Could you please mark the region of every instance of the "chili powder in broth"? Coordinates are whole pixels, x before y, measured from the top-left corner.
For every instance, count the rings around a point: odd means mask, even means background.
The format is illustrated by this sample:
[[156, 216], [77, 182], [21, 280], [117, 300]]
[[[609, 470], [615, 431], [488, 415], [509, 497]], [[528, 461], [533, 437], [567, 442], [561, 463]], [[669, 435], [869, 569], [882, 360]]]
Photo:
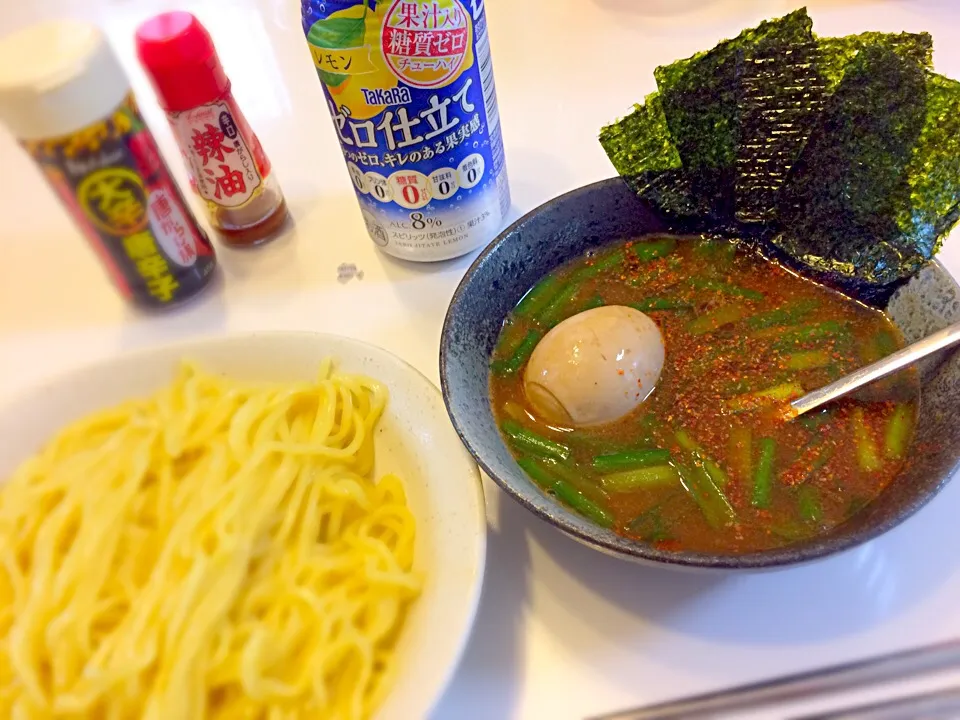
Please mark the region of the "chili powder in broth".
[[[824, 533], [852, 516], [880, 493], [901, 470], [913, 431], [919, 387], [914, 373], [905, 371], [886, 383], [875, 400], [840, 400], [819, 413], [787, 422], [782, 415], [788, 401], [903, 347], [903, 336], [884, 314], [806, 279], [733, 242], [690, 238], [654, 237], [597, 251], [559, 268], [529, 292], [506, 321], [491, 360], [491, 404], [508, 446], [534, 481], [569, 505], [621, 534], [668, 549], [737, 554], [775, 548]], [[563, 319], [598, 305], [630, 305], [648, 314], [658, 324], [666, 346], [666, 361], [656, 389], [635, 412], [608, 425], [577, 429], [552, 426], [538, 419], [525, 397], [522, 381], [525, 363], [540, 337]]]

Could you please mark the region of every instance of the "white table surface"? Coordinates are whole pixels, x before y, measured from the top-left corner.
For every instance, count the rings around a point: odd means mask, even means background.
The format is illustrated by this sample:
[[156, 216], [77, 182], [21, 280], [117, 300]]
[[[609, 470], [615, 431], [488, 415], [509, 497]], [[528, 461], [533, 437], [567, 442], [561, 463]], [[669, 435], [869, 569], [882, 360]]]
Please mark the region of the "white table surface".
[[[0, 14], [3, 31], [57, 12], [101, 22], [128, 68], [143, 110], [179, 180], [185, 178], [167, 126], [133, 57], [132, 33], [137, 22], [158, 11], [179, 8], [194, 11], [212, 32], [240, 103], [273, 162], [295, 219], [295, 227], [270, 245], [254, 251], [220, 250], [221, 278], [201, 299], [167, 315], [147, 316], [132, 311], [115, 295], [91, 253], [30, 162], [7, 134], [0, 134], [0, 398], [70, 366], [135, 348], [182, 338], [263, 329], [326, 331], [350, 335], [384, 346], [438, 381], [438, 343], [445, 307], [472, 256], [437, 265], [402, 264], [378, 253], [368, 240], [301, 31], [298, 3], [294, 0], [60, 0], [46, 3], [4, 2]], [[475, 632], [454, 680], [434, 716], [439, 720], [578, 717], [960, 636], [960, 483], [956, 483], [912, 519], [877, 541], [813, 565], [761, 575], [731, 576], [688, 574], [638, 567], [578, 546], [488, 485], [489, 547], [487, 576]], [[487, 0], [487, 4], [515, 217], [560, 193], [614, 174], [595, 138], [599, 128], [654, 88], [653, 67], [706, 48], [761, 19], [793, 10], [796, 0]], [[930, 30], [935, 36], [937, 70], [960, 78], [960, 4], [952, 0], [808, 0], [818, 34], [831, 35], [867, 30]], [[960, 241], [953, 241], [940, 256], [955, 275], [960, 271]], [[336, 268], [342, 262], [357, 263], [365, 277], [340, 284]]]

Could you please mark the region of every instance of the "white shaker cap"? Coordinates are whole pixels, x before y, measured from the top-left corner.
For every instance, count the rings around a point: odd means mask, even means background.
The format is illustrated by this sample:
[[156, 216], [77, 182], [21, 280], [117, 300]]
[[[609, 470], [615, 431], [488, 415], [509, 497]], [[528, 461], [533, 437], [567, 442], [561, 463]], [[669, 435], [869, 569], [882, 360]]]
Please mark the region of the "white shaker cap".
[[101, 31], [96, 26], [74, 20], [57, 20], [36, 24], [0, 38], [0, 120], [18, 139], [33, 140], [64, 136], [90, 125], [108, 116], [119, 106], [131, 87], [123, 69]]

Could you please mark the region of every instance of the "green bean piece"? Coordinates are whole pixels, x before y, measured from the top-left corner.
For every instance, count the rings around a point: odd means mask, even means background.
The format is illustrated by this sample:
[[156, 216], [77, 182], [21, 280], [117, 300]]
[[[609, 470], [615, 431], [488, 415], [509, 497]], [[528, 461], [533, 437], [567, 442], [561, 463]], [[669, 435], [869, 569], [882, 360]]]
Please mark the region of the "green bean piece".
[[517, 463], [526, 474], [539, 486], [546, 490], [550, 490], [559, 479], [549, 472], [541, 462], [529, 457], [522, 457], [517, 459]]
[[609, 454], [599, 455], [593, 458], [592, 467], [599, 472], [605, 473], [641, 467], [645, 467], [666, 464], [670, 459], [670, 451], [657, 448], [641, 448]]
[[728, 484], [729, 478], [726, 472], [712, 459], [708, 456], [700, 445], [691, 437], [687, 431], [682, 429], [675, 432], [675, 438], [678, 444], [682, 448], [692, 455], [698, 462], [704, 466], [713, 481], [718, 487], [722, 487]]
[[805, 392], [802, 386], [797, 382], [793, 381], [762, 390], [736, 396], [730, 399], [728, 405], [733, 412], [741, 412], [761, 407], [770, 402], [786, 402], [802, 396]]
[[590, 264], [576, 271], [571, 278], [571, 283], [578, 284], [595, 277], [607, 270], [624, 265], [626, 258], [626, 254], [625, 250], [618, 250], [607, 255], [596, 259]]
[[898, 404], [887, 424], [884, 443], [885, 455], [889, 458], [902, 459], [906, 452], [910, 437], [913, 413], [911, 406], [904, 404]]
[[681, 430], [676, 431], [675, 436], [677, 442], [684, 450], [691, 451], [699, 451], [699, 446], [686, 430], [681, 429]]
[[870, 473], [878, 471], [882, 465], [878, 448], [870, 430], [866, 423], [863, 408], [857, 407], [852, 411], [851, 419], [856, 440], [858, 463], [861, 470]]
[[773, 328], [791, 324], [795, 320], [787, 309], [776, 309], [747, 319], [745, 322], [748, 328], [752, 330], [760, 330]]
[[559, 478], [577, 487], [588, 484], [596, 487], [596, 478], [590, 473], [585, 471], [574, 460], [570, 459], [562, 461], [551, 458], [547, 458], [542, 461], [544, 465], [548, 467], [551, 472]]
[[521, 334], [521, 326], [511, 320], [504, 324], [502, 328], [492, 356], [498, 358], [506, 358], [513, 354], [517, 346], [522, 341], [525, 334]]
[[525, 428], [514, 420], [505, 420], [500, 427], [516, 448], [530, 453], [539, 457], [566, 460], [570, 457], [570, 450], [567, 446], [543, 437]]
[[692, 304], [686, 301], [654, 297], [629, 305], [642, 312], [663, 311], [673, 311], [688, 310], [693, 308]]
[[817, 307], [818, 303], [814, 300], [802, 300], [792, 304], [754, 316], [746, 320], [747, 325], [751, 330], [756, 330], [793, 324], [799, 321], [804, 316]]
[[894, 353], [898, 350], [898, 343], [893, 333], [887, 329], [883, 329], [874, 335], [875, 342], [880, 354], [880, 359]]
[[536, 318], [539, 323], [544, 327], [551, 328], [568, 317], [574, 314], [573, 302], [582, 287], [578, 282], [570, 282], [564, 287], [542, 311]]
[[831, 342], [835, 354], [841, 354], [847, 356], [851, 355], [854, 351], [858, 342], [851, 333], [842, 333], [839, 335], [825, 340], [825, 342]]
[[584, 310], [602, 306], [604, 302], [600, 297], [596, 295], [587, 300], [579, 307], [573, 305], [574, 300], [583, 288], [584, 283], [607, 270], [625, 264], [625, 251], [621, 250], [600, 258], [593, 263], [573, 273], [569, 281], [559, 289], [537, 315], [538, 322], [545, 327], [551, 328], [566, 318]]
[[676, 469], [669, 465], [656, 465], [658, 466], [641, 467], [603, 475], [601, 479], [602, 487], [609, 492], [622, 492], [647, 487], [655, 487], [675, 484], [680, 479]]
[[798, 508], [802, 519], [810, 523], [820, 523], [823, 517], [823, 510], [819, 495], [815, 488], [808, 486], [803, 486], [798, 493]]
[[561, 461], [550, 459], [545, 459], [541, 462], [548, 468], [551, 473], [580, 491], [589, 499], [595, 502], [603, 504], [609, 501], [608, 493], [600, 486], [599, 478], [588, 469], [576, 464], [573, 460]]
[[531, 317], [535, 315], [546, 306], [560, 289], [560, 281], [556, 275], [549, 275], [538, 283], [524, 295], [514, 310], [514, 314], [523, 317]]
[[728, 260], [733, 260], [736, 254], [738, 247], [736, 243], [728, 241], [722, 245], [718, 251], [718, 253], [721, 257]]
[[767, 399], [783, 401], [791, 400], [804, 394], [804, 390], [801, 384], [797, 382], [788, 382], [763, 390], [753, 393], [756, 397]]
[[703, 465], [711, 479], [718, 489], [722, 488], [729, 484], [729, 477], [716, 461], [700, 453], [696, 453], [695, 456]]
[[726, 305], [709, 312], [698, 317], [687, 325], [688, 332], [694, 335], [703, 335], [713, 332], [723, 326], [731, 324], [740, 320], [746, 315], [745, 309], [737, 305]]
[[774, 524], [770, 526], [770, 531], [781, 538], [790, 542], [795, 542], [810, 537], [811, 533], [809, 528], [798, 522], [792, 521], [785, 521]]
[[677, 243], [675, 239], [667, 237], [655, 240], [637, 242], [631, 246], [630, 253], [640, 261], [645, 262], [663, 257], [670, 254], [675, 250]]
[[512, 355], [507, 359], [494, 361], [491, 365], [491, 371], [498, 375], [504, 375], [516, 373], [525, 363], [536, 347], [543, 335], [542, 331], [536, 330], [530, 330], [514, 351]]
[[729, 384], [724, 389], [724, 395], [728, 396], [741, 395], [752, 391], [758, 382], [756, 379], [746, 378], [742, 378]]
[[754, 484], [751, 499], [751, 503], [754, 507], [763, 508], [769, 507], [771, 499], [776, 449], [776, 441], [771, 438], [762, 438], [758, 443], [758, 459], [754, 475]]
[[[818, 340], [838, 340], [847, 335], [849, 328], [849, 323], [842, 321], [829, 320], [814, 325], [802, 326], [777, 332], [774, 336], [778, 338], [774, 346], [779, 349], [789, 349], [796, 344]], [[757, 333], [758, 338], [763, 333]]]
[[589, 519], [604, 527], [610, 527], [613, 523], [613, 517], [607, 510], [591, 500], [570, 484], [556, 476], [542, 463], [532, 458], [527, 457], [518, 459], [518, 464], [540, 487]]
[[708, 290], [731, 296], [752, 300], [759, 301], [764, 299], [764, 294], [758, 291], [724, 282], [708, 278], [693, 278], [689, 281], [694, 287], [703, 290]]
[[663, 513], [667, 506], [676, 499], [686, 495], [686, 491], [681, 487], [664, 498], [653, 506], [644, 511], [628, 523], [627, 529], [645, 541], [650, 542], [661, 542], [672, 538], [669, 530], [668, 521], [663, 517]]
[[704, 238], [695, 241], [693, 248], [695, 253], [701, 256], [710, 256], [714, 254], [719, 250], [720, 242], [713, 239]]
[[873, 363], [882, 359], [895, 352], [898, 348], [898, 344], [896, 338], [892, 332], [886, 328], [882, 328], [871, 335], [867, 341], [862, 343], [859, 347], [859, 357], [864, 365]]
[[797, 352], [793, 353], [787, 356], [787, 366], [789, 370], [799, 371], [815, 369], [827, 367], [833, 363], [833, 359], [828, 351], [822, 350], [811, 350], [813, 351]]
[[662, 515], [662, 508], [678, 495], [675, 493], [630, 521], [627, 529], [646, 542], [654, 543], [672, 539]]
[[677, 470], [680, 476], [684, 487], [697, 504], [709, 525], [715, 529], [720, 529], [737, 523], [737, 514], [721, 489], [716, 486], [703, 464], [697, 464], [695, 459], [691, 465], [678, 465]]

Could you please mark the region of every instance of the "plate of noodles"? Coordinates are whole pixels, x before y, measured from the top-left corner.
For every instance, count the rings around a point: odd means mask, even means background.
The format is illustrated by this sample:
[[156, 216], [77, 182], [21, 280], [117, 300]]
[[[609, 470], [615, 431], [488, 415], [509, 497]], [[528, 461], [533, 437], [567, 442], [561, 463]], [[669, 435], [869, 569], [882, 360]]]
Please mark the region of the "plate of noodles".
[[266, 333], [195, 341], [126, 355], [66, 374], [0, 406], [0, 717], [233, 718], [424, 718], [441, 695], [463, 651], [476, 613], [484, 568], [486, 529], [480, 474], [449, 423], [439, 391], [415, 369], [382, 349], [343, 337], [303, 333]]

